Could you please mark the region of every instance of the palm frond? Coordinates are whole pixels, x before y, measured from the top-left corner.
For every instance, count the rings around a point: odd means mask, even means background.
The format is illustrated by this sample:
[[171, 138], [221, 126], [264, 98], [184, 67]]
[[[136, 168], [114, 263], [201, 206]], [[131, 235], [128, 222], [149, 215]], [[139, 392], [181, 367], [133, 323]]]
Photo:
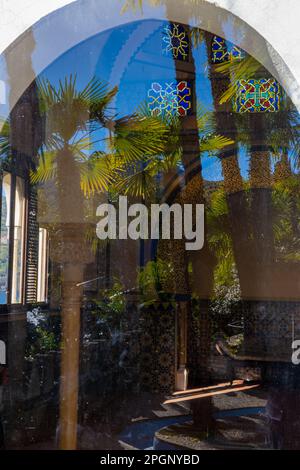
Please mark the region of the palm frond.
[[130, 9], [135, 12], [139, 8], [142, 12], [143, 0], [126, 0], [121, 10], [121, 14], [122, 14], [126, 12]]
[[122, 194], [129, 195], [135, 197], [145, 197], [150, 196], [153, 192], [155, 188], [155, 180], [151, 172], [146, 169], [140, 169], [134, 168], [128, 176], [123, 176], [116, 181], [115, 188], [117, 192]]
[[77, 78], [76, 73], [73, 77], [72, 73], [69, 77], [65, 77], [64, 80], [59, 80], [59, 85], [57, 93], [58, 100], [64, 103], [65, 105], [73, 102], [74, 99], [79, 98], [79, 94], [76, 88], [76, 80]]
[[0, 133], [0, 158], [5, 158], [9, 157], [11, 148], [10, 145], [10, 124], [9, 119], [5, 119], [7, 120], [0, 120], [0, 124], [1, 128]]
[[90, 158], [89, 157], [92, 152], [92, 150], [94, 146], [94, 142], [90, 140], [90, 136], [85, 135], [73, 142], [69, 147], [72, 152], [74, 159], [80, 162], [85, 161]]
[[58, 136], [65, 141], [69, 141], [77, 131], [91, 131], [91, 127], [95, 121], [103, 126], [108, 118], [108, 105], [117, 93], [117, 87], [111, 88], [105, 83], [94, 77], [88, 83], [82, 90], [77, 90], [76, 75], [71, 75], [59, 81], [58, 87], [54, 87], [47, 78], [42, 78], [37, 80], [41, 113], [46, 116], [46, 144], [48, 149], [52, 142], [47, 139], [52, 139], [54, 135]]
[[80, 164], [80, 181], [81, 188], [85, 196], [89, 196], [97, 192], [103, 192], [108, 190], [110, 185], [114, 182], [115, 170], [111, 168], [108, 157], [103, 155], [101, 159], [98, 155], [91, 158]]
[[[138, 10], [143, 11], [143, 0], [126, 0], [121, 10], [121, 14], [125, 13], [126, 12], [130, 9], [134, 12], [135, 12]], [[148, 0], [148, 1], [152, 6], [156, 6], [160, 4], [163, 1], [161, 0]]]
[[43, 77], [41, 77], [36, 80], [39, 99], [39, 104], [41, 113], [44, 114], [54, 105], [56, 104], [59, 99], [59, 97], [55, 88], [50, 82], [49, 80]]
[[231, 100], [236, 94], [238, 85], [238, 81], [242, 79], [249, 79], [253, 77], [253, 76], [261, 66], [253, 57], [248, 56], [240, 61], [230, 61], [216, 66], [215, 70], [220, 73], [231, 76], [231, 82], [228, 88], [223, 94], [220, 99], [220, 104], [223, 104]]
[[202, 104], [198, 102], [197, 105], [197, 109], [196, 113], [197, 119], [197, 125], [200, 136], [201, 135], [213, 134], [216, 126], [215, 120], [215, 116], [214, 112], [211, 111], [206, 109]]
[[165, 173], [180, 166], [182, 161], [182, 150], [179, 146], [175, 151], [169, 153], [163, 154], [165, 155], [161, 158], [153, 159], [148, 165], [148, 170], [152, 172], [153, 176], [155, 174], [166, 172]]
[[200, 44], [204, 41], [205, 37], [204, 31], [197, 27], [191, 27], [190, 30], [190, 35], [193, 46], [194, 49], [198, 48]]
[[43, 156], [41, 157], [38, 165], [36, 169], [31, 171], [30, 175], [30, 179], [33, 184], [39, 183], [43, 183], [55, 178], [57, 173], [56, 160], [57, 155], [56, 152], [43, 152]]
[[235, 142], [231, 139], [223, 136], [217, 135], [213, 136], [211, 136], [204, 138], [200, 141], [200, 151], [204, 152], [208, 152], [210, 153], [222, 150], [224, 147], [235, 144], [233, 143]]
[[168, 130], [161, 121], [155, 117], [141, 117], [137, 115], [129, 116], [119, 119], [115, 123], [115, 131], [109, 142], [111, 150], [116, 152], [120, 157], [121, 155], [128, 164], [142, 159], [157, 155], [163, 152], [165, 145]]

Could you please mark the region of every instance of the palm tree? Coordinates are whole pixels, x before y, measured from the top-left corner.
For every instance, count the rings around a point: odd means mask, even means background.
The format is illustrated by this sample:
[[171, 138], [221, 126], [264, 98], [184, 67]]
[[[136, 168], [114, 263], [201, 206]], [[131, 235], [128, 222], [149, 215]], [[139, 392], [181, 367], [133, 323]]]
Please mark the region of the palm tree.
[[[184, 190], [171, 198], [168, 202], [190, 203], [197, 204], [204, 202], [204, 192], [200, 156], [203, 151], [213, 153], [233, 144], [232, 140], [216, 133], [212, 113], [205, 112], [199, 104], [192, 115], [185, 118], [179, 118], [163, 119], [169, 131], [163, 155], [149, 161], [137, 162], [137, 167], [130, 171], [128, 177], [124, 179], [121, 174], [118, 189], [136, 196], [149, 197], [155, 188], [153, 184], [156, 174], [161, 173], [165, 187], [175, 172], [176, 167], [184, 167], [185, 185]], [[169, 276], [165, 281], [163, 287], [166, 291], [176, 294], [190, 294], [192, 289], [197, 291], [200, 297], [205, 300], [201, 302], [202, 308], [201, 348], [202, 352], [197, 371], [192, 370], [191, 378], [205, 384], [209, 380], [207, 365], [210, 347], [208, 300], [211, 296], [213, 283], [213, 268], [214, 260], [206, 243], [200, 252], [189, 257], [193, 265], [194, 272], [199, 272], [203, 273], [200, 280], [198, 276], [191, 289], [187, 266], [189, 260], [185, 251], [184, 240], [164, 240], [159, 243], [157, 256], [172, 268]], [[212, 401], [208, 399], [195, 406], [194, 418], [198, 426], [203, 428], [205, 432], [211, 427], [212, 407]], [[186, 334], [190, 336], [196, 333], [189, 330], [185, 334], [180, 336], [179, 355], [179, 370], [177, 378], [177, 386], [184, 386], [185, 369], [189, 359], [187, 355], [187, 339]], [[191, 306], [189, 301], [177, 302], [177, 309], [179, 313], [179, 329], [186, 332], [186, 323], [191, 324]], [[142, 115], [150, 116], [147, 108], [143, 106]], [[177, 72], [177, 80], [181, 79], [180, 72]], [[190, 63], [195, 68], [193, 58]], [[189, 36], [192, 32], [187, 27]], [[175, 60], [176, 70], [178, 65]], [[174, 277], [171, 273], [176, 273]]]
[[[201, 150], [199, 144], [199, 130], [195, 108], [191, 115], [180, 119], [180, 128], [179, 132], [181, 151], [181, 159], [184, 169], [186, 189], [176, 198], [177, 202], [195, 204], [204, 202], [204, 193], [200, 154]], [[193, 287], [205, 301], [200, 305], [205, 306], [203, 314], [202, 332], [201, 343], [202, 349], [200, 369], [202, 374], [201, 381], [206, 383], [209, 379], [207, 371], [207, 363], [210, 347], [208, 307], [213, 285], [213, 257], [208, 248], [208, 244], [206, 242], [202, 250], [190, 258], [194, 273], [200, 272], [204, 275], [194, 283]], [[171, 259], [176, 266], [175, 272], [179, 275], [172, 281], [176, 292], [190, 293], [189, 277], [187, 273], [188, 260], [183, 242], [175, 240], [168, 244], [164, 243], [160, 245], [161, 252], [165, 258]], [[202, 425], [205, 432], [211, 424], [211, 400], [201, 401], [195, 416], [198, 425]], [[190, 302], [182, 302], [179, 322], [181, 330], [187, 331], [186, 325], [188, 318], [191, 323], [191, 307]], [[180, 353], [179, 367], [184, 373], [186, 365], [187, 336], [186, 333], [180, 336], [184, 344], [179, 345]], [[189, 39], [193, 39], [194, 44], [198, 44], [203, 38], [202, 32], [197, 28], [192, 28], [185, 26]], [[142, 9], [143, 0], [127, 0], [123, 8]], [[171, 21], [171, 6], [169, 2], [161, 2], [161, 0], [150, 1], [154, 5], [161, 3], [166, 3], [166, 15]], [[177, 81], [182, 79], [179, 63], [174, 57], [175, 72]], [[190, 54], [190, 63], [191, 77], [195, 77], [195, 66], [193, 54]], [[202, 415], [202, 419], [197, 419], [196, 415]], [[187, 335], [192, 335], [193, 331], [189, 331]], [[232, 139], [228, 139], [224, 146], [228, 145], [228, 140]], [[174, 252], [176, 252], [176, 256], [174, 260]], [[196, 103], [196, 97], [193, 102]]]
[[[50, 180], [56, 181], [58, 210], [54, 218], [55, 234], [52, 235], [52, 254], [54, 259], [62, 265], [62, 298], [61, 302], [62, 320], [62, 350], [60, 404], [60, 447], [64, 449], [76, 449], [80, 328], [81, 286], [85, 264], [92, 260], [92, 253], [86, 241], [85, 200], [96, 192], [103, 192], [107, 190], [117, 172], [122, 171], [122, 166], [133, 161], [144, 153], [150, 156], [162, 151], [166, 130], [155, 117], [143, 118], [133, 116], [115, 119], [109, 108], [112, 98], [117, 94], [117, 88], [111, 88], [94, 78], [81, 90], [77, 90], [76, 77], [69, 76], [56, 87], [47, 80], [40, 80], [38, 84], [40, 108], [45, 120], [45, 138], [39, 150], [39, 163], [31, 177], [33, 183], [44, 183]], [[103, 137], [101, 150], [99, 150], [99, 140], [94, 138], [103, 130], [110, 135]]]
[[[239, 138], [248, 148], [250, 159], [250, 175], [251, 229], [253, 240], [253, 260], [250, 265], [252, 276], [255, 281], [253, 293], [258, 299], [267, 297], [271, 298], [280, 296], [286, 297], [286, 277], [289, 269], [289, 284], [293, 289], [293, 296], [297, 295], [296, 279], [298, 271], [299, 249], [298, 243], [299, 231], [297, 216], [299, 207], [297, 198], [298, 188], [298, 176], [293, 175], [289, 159], [294, 158], [297, 167], [299, 156], [299, 120], [297, 111], [291, 103], [288, 97], [282, 92], [280, 100], [280, 111], [276, 113], [258, 114], [236, 117]], [[285, 381], [279, 376], [278, 367], [270, 364], [265, 369], [268, 384], [280, 388], [280, 394], [270, 392], [268, 401], [271, 408], [280, 406], [285, 420], [289, 421], [288, 426], [283, 426], [280, 438], [283, 448], [297, 446], [295, 436], [298, 416], [295, 410], [294, 397], [298, 394], [297, 390], [288, 390], [286, 382], [293, 383], [293, 372], [289, 364], [281, 364], [281, 370], [285, 371]], [[239, 68], [239, 78], [269, 77], [269, 73], [258, 64], [246, 71], [245, 64]], [[268, 303], [264, 307], [269, 314], [269, 325], [270, 331], [277, 320], [272, 309], [272, 304]], [[256, 318], [249, 318], [252, 325], [257, 322], [256, 330], [260, 327], [260, 306], [258, 302], [253, 305], [253, 313], [257, 307]], [[221, 98], [225, 102], [235, 91], [235, 86], [232, 82]], [[278, 351], [274, 351], [274, 345], [270, 346], [267, 341], [268, 354], [272, 356], [280, 355]], [[271, 174], [271, 162], [272, 154], [277, 160], [274, 175]], [[226, 73], [232, 64], [223, 66], [222, 72]], [[236, 71], [231, 70], [231, 74], [237, 79]], [[294, 428], [294, 435], [290, 430]], [[252, 336], [252, 342], [256, 338]]]
[[238, 160], [238, 134], [236, 120], [230, 100], [236, 91], [229, 73], [233, 67], [235, 75], [248, 73], [257, 67], [256, 62], [250, 61], [248, 58], [241, 62], [239, 61], [231, 62], [230, 60], [224, 64], [214, 65], [212, 58], [212, 43], [214, 35], [206, 33], [206, 44], [208, 61], [210, 68], [210, 79], [215, 111], [216, 111], [216, 121], [217, 131], [232, 139], [235, 143], [229, 149], [219, 155], [221, 162], [224, 181], [224, 188], [229, 214], [229, 221], [231, 233], [235, 263], [237, 268], [241, 291], [242, 295], [247, 295], [250, 280], [249, 275], [249, 264], [252, 258], [251, 243], [251, 231], [249, 223], [249, 208], [247, 195], [245, 185], [242, 178]]
[[[179, 314], [180, 343], [179, 348], [179, 364], [178, 374], [180, 380], [180, 373], [184, 379], [186, 366], [191, 365], [190, 384], [193, 385], [197, 383], [204, 384], [211, 380], [208, 368], [208, 362], [210, 351], [210, 331], [209, 308], [213, 287], [213, 275], [214, 257], [206, 243], [207, 233], [205, 233], [205, 240], [203, 249], [195, 253], [187, 255], [184, 244], [175, 240], [175, 246], [171, 248], [169, 254], [174, 260], [174, 251], [177, 254], [174, 261], [176, 271], [181, 273], [179, 285], [187, 295], [194, 291], [201, 299], [199, 303], [200, 310], [197, 322], [199, 326], [200, 338], [197, 338], [200, 343], [201, 351], [197, 351], [198, 357], [196, 363], [197, 372], [189, 357], [189, 353], [196, 354], [191, 348], [194, 332], [192, 328], [193, 308], [191, 300], [186, 302], [180, 302], [178, 306]], [[180, 140], [182, 152], [181, 159], [184, 167], [185, 187], [178, 199], [182, 204], [189, 203], [194, 205], [205, 202], [201, 162], [201, 152], [199, 138], [199, 133], [204, 130], [201, 125], [197, 111], [196, 83], [194, 83], [194, 91], [193, 106], [191, 115], [180, 119]], [[205, 435], [213, 432], [214, 426], [212, 411], [213, 407], [211, 398], [206, 398], [192, 403], [193, 417], [194, 424], [198, 427], [199, 431]], [[195, 64], [193, 46], [197, 47], [202, 39], [202, 35], [198, 28], [192, 28], [187, 24], [185, 28], [190, 44], [190, 54], [189, 63], [192, 80], [196, 77], [196, 68]], [[174, 57], [175, 74], [178, 81], [182, 79], [179, 62]], [[170, 3], [166, 1], [166, 15], [171, 21], [172, 15], [172, 8]], [[190, 261], [194, 275], [191, 283], [188, 274], [188, 265]], [[224, 146], [229, 145], [227, 140]]]
[[[246, 192], [237, 163], [236, 150], [227, 154], [226, 159], [221, 156], [227, 204], [230, 212], [230, 228], [235, 262], [237, 266], [242, 293], [246, 296], [251, 292], [258, 295], [266, 294], [272, 284], [270, 276], [272, 269], [277, 269], [275, 261], [274, 242], [282, 242], [284, 237], [289, 231], [282, 220], [279, 234], [276, 226], [278, 221], [274, 215], [274, 207], [286, 193], [276, 189], [276, 204], [272, 198], [271, 188], [272, 180], [270, 160], [271, 156], [272, 144], [276, 139], [276, 132], [283, 127], [276, 125], [272, 128], [270, 116], [263, 116], [255, 115], [243, 120], [248, 124], [243, 126], [243, 133], [246, 139], [250, 157], [250, 190]], [[220, 112], [227, 111], [226, 119], [220, 118], [219, 131], [223, 134], [228, 126], [232, 137], [236, 140], [235, 136], [242, 140], [240, 121], [237, 116], [233, 117], [230, 106], [225, 104], [234, 96], [238, 79], [252, 78], [263, 72], [260, 65], [250, 56], [240, 62], [230, 63], [214, 68], [216, 73], [221, 72], [221, 66], [227, 77], [227, 86], [223, 76], [219, 75], [220, 80], [214, 82], [213, 91], [215, 106]], [[287, 181], [290, 170], [285, 149], [281, 155], [281, 161], [275, 173], [276, 185], [283, 182], [277, 179], [285, 175]], [[142, 1], [127, 0], [128, 4], [142, 4]], [[231, 247], [225, 242], [225, 249], [230, 253]], [[285, 147], [289, 149], [289, 143], [285, 136]], [[298, 224], [294, 222], [294, 231], [298, 230]], [[253, 290], [252, 285], [254, 280], [258, 280]], [[289, 123], [283, 132], [289, 132]], [[234, 81], [228, 74], [230, 68]], [[290, 220], [290, 210], [286, 217]], [[293, 182], [289, 188], [295, 187]], [[286, 196], [281, 199], [287, 201]]]
[[39, 93], [41, 111], [45, 117], [46, 127], [45, 140], [40, 149], [40, 164], [32, 176], [32, 182], [45, 181], [56, 177], [58, 194], [58, 210], [56, 224], [58, 239], [54, 240], [53, 252], [55, 261], [62, 263], [62, 297], [61, 301], [62, 319], [62, 345], [60, 399], [60, 424], [59, 429], [60, 445], [62, 449], [76, 449], [79, 358], [81, 290], [79, 286], [83, 280], [83, 267], [90, 259], [88, 248], [84, 249], [84, 233], [82, 223], [84, 215], [84, 202], [81, 187], [86, 180], [86, 176], [91, 170], [99, 177], [92, 180], [92, 184], [105, 188], [109, 180], [104, 159], [89, 159], [86, 155], [88, 124], [93, 125], [96, 119], [96, 112], [103, 121], [105, 108], [116, 93], [116, 89], [109, 90], [94, 79], [80, 93], [76, 89], [76, 78], [71, 77], [60, 83], [57, 90], [47, 81], [39, 81]]
[[[277, 163], [277, 171], [274, 176], [278, 180], [279, 174], [286, 177], [290, 172], [287, 153], [291, 151], [296, 160], [299, 153], [299, 128], [297, 112], [287, 97], [282, 94], [279, 113], [256, 113], [239, 115], [235, 114], [235, 121], [238, 139], [248, 150], [250, 158], [249, 181], [250, 188], [249, 193], [249, 217], [250, 223], [247, 227], [250, 258], [247, 260], [248, 270], [252, 272], [251, 276], [257, 279], [255, 286], [257, 293], [263, 288], [262, 294], [267, 296], [267, 286], [270, 282], [269, 275], [272, 270], [271, 265], [275, 262], [272, 205], [272, 188], [271, 161], [272, 155], [282, 160]], [[229, 102], [236, 94], [239, 80], [262, 76], [269, 77], [268, 73], [253, 57], [247, 57], [240, 61], [228, 62], [216, 67], [216, 71], [228, 79], [228, 84], [219, 98], [219, 104], [229, 106]], [[241, 278], [242, 292], [247, 292], [247, 284], [243, 290], [243, 283]]]
[[[109, 113], [109, 103], [118, 90], [109, 88], [94, 78], [83, 90], [77, 91], [76, 78], [71, 76], [60, 82], [56, 89], [48, 80], [39, 80], [38, 85], [40, 111], [45, 123], [45, 135], [37, 156], [37, 165], [31, 172], [31, 181], [41, 185], [51, 180], [56, 181], [58, 209], [49, 222], [52, 228], [52, 257], [62, 265], [62, 351], [60, 415], [60, 448], [76, 448], [80, 320], [81, 286], [84, 266], [91, 258], [90, 250], [86, 243], [86, 233], [88, 229], [84, 223], [85, 211], [84, 207], [86, 198], [100, 191], [105, 191], [110, 187], [119, 187], [122, 181], [129, 193], [139, 187], [138, 181], [147, 181], [147, 177], [140, 180], [137, 170], [142, 161], [144, 174], [152, 175], [163, 167], [167, 172], [177, 164], [180, 153], [177, 144], [178, 134], [173, 130], [179, 125], [174, 122], [167, 123], [146, 113], [117, 119]], [[226, 139], [216, 136], [210, 138], [202, 138], [202, 145], [205, 150], [216, 148], [227, 144]], [[105, 140], [108, 152], [96, 150], [99, 142], [92, 138], [101, 129], [106, 130], [109, 135]], [[7, 154], [9, 147], [7, 139], [10, 133], [8, 121], [1, 135], [1, 154]], [[163, 153], [167, 156], [164, 160], [160, 157]], [[150, 188], [144, 185], [143, 191]]]

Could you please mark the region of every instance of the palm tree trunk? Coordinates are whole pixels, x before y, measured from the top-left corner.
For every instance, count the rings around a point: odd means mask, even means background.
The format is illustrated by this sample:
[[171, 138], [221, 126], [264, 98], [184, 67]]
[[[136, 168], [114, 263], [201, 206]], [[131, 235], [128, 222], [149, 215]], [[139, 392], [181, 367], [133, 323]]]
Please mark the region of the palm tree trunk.
[[293, 176], [293, 174], [288, 156], [288, 154], [287, 150], [285, 150], [282, 155], [281, 160], [276, 163], [274, 171], [273, 179], [274, 183], [281, 182], [285, 182]]
[[[274, 245], [272, 205], [272, 181], [270, 159], [270, 153], [265, 144], [266, 140], [264, 129], [264, 123], [265, 115], [258, 113], [249, 116], [250, 146], [250, 178], [251, 210], [251, 222], [253, 229], [253, 258], [255, 265], [259, 266], [259, 271], [263, 277], [266, 277], [265, 283], [262, 278], [262, 284], [268, 283], [268, 273], [270, 270], [270, 266], [274, 261]], [[262, 290], [257, 286], [264, 298], [266, 291]], [[264, 264], [264, 273], [260, 268]]]
[[[182, 204], [187, 203], [197, 204], [204, 202], [204, 194], [200, 154], [198, 129], [196, 111], [196, 94], [194, 85], [193, 94], [193, 105], [191, 115], [180, 118], [181, 122], [181, 129], [180, 133], [182, 152], [182, 160], [185, 171], [185, 180], [186, 186], [184, 192], [177, 197], [177, 201]], [[189, 329], [191, 318], [191, 300], [180, 303], [177, 310], [180, 311], [180, 324], [181, 334], [179, 335], [181, 339], [179, 361], [178, 379], [182, 382], [182, 378], [187, 372], [187, 365], [189, 364], [188, 349], [188, 344], [192, 333]], [[175, 286], [176, 292], [180, 291], [184, 292], [189, 296], [191, 292], [188, 271], [188, 258], [186, 253], [184, 240], [179, 241], [175, 239], [176, 251], [172, 250], [171, 256], [174, 261], [175, 272], [179, 274], [181, 281]], [[201, 401], [196, 408], [194, 405], [194, 419], [205, 432], [212, 428], [212, 403], [210, 399]], [[210, 350], [209, 322], [209, 318], [205, 317], [207, 321], [202, 323], [201, 337], [202, 335], [202, 362], [201, 367], [204, 372], [201, 376], [207, 376], [207, 368]], [[189, 256], [191, 263], [198, 266], [211, 266], [211, 255], [209, 252], [207, 243], [205, 241], [203, 249]], [[194, 58], [191, 50], [189, 63], [190, 71], [188, 75], [188, 80], [195, 81], [196, 72]], [[186, 77], [186, 73], [183, 75], [180, 69], [180, 61], [174, 59], [176, 78], [179, 82]], [[168, 3], [166, 14], [170, 21], [172, 15]], [[190, 28], [186, 25], [186, 30], [190, 40], [190, 47], [192, 49]], [[205, 302], [209, 302], [211, 292], [206, 292], [207, 297]], [[213, 279], [213, 269], [210, 269], [210, 278]], [[201, 283], [201, 276], [199, 276], [198, 283]], [[187, 380], [183, 381], [184, 385], [187, 386]], [[199, 275], [194, 271], [194, 276]], [[197, 418], [201, 416], [200, 420]]]
[[297, 205], [297, 195], [293, 186], [293, 174], [291, 166], [288, 155], [288, 151], [285, 149], [282, 155], [281, 160], [276, 163], [274, 171], [273, 180], [274, 184], [279, 183], [283, 184], [285, 188], [287, 188], [290, 194], [291, 202], [291, 222], [293, 234], [295, 238], [300, 236], [299, 235], [298, 210]]
[[224, 185], [229, 214], [229, 219], [234, 256], [238, 274], [242, 296], [248, 296], [248, 291], [251, 280], [249, 276], [249, 263], [251, 260], [251, 241], [249, 219], [249, 212], [247, 200], [238, 160], [237, 131], [235, 120], [231, 104], [220, 104], [220, 100], [222, 95], [228, 88], [230, 84], [230, 77], [217, 72], [212, 61], [212, 45], [213, 35], [210, 33], [206, 33], [206, 44], [208, 60], [210, 67], [210, 77], [213, 100], [216, 113], [216, 132], [231, 139], [236, 142], [218, 155], [221, 161]]

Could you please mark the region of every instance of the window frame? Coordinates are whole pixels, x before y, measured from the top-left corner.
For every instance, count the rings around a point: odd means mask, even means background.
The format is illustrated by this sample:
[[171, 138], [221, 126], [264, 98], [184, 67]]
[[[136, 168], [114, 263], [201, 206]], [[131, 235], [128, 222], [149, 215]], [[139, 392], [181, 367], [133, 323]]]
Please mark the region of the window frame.
[[[48, 288], [49, 288], [48, 284], [49, 262], [49, 234], [47, 229], [43, 227], [39, 227], [38, 246], [38, 250], [37, 273], [37, 289], [36, 298], [37, 304], [47, 304], [48, 298]], [[40, 296], [40, 289], [44, 290], [44, 296], [45, 300], [39, 300]], [[44, 257], [41, 262], [40, 255], [40, 248], [42, 244], [43, 255]], [[40, 234], [42, 230], [44, 233], [42, 243], [40, 240]], [[43, 263], [43, 272], [40, 271], [40, 263]], [[42, 277], [42, 281], [43, 286], [40, 286], [40, 280]]]
[[[9, 232], [8, 263], [7, 292], [6, 304], [0, 304], [0, 314], [7, 313], [24, 311], [25, 308], [33, 304], [44, 306], [48, 305], [49, 301], [48, 296], [49, 257], [49, 248], [48, 246], [49, 240], [47, 241], [45, 281], [46, 300], [38, 302], [38, 291], [36, 291], [36, 301], [31, 303], [26, 302], [26, 292], [28, 277], [27, 260], [28, 252], [27, 248], [28, 234], [28, 229], [29, 225], [28, 220], [30, 185], [28, 171], [19, 171], [13, 170], [7, 165], [3, 165], [0, 171], [0, 230], [1, 228], [2, 194], [3, 177], [5, 173], [9, 173], [11, 178], [10, 197]], [[22, 178], [24, 185], [24, 219], [22, 229], [22, 265], [21, 280], [20, 284], [22, 290], [20, 298], [20, 302], [12, 303], [12, 295], [14, 256], [14, 242], [15, 220], [15, 211], [16, 193], [17, 177]], [[37, 259], [37, 283], [39, 274], [38, 271], [39, 263]]]

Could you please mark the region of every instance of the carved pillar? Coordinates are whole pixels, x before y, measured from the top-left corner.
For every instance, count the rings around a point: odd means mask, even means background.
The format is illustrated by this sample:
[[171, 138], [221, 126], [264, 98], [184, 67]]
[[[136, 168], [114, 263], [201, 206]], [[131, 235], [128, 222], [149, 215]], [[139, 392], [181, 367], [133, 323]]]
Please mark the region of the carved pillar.
[[82, 293], [81, 283], [83, 279], [84, 268], [86, 264], [92, 261], [92, 254], [85, 241], [84, 232], [86, 225], [68, 223], [70, 224], [61, 224], [52, 240], [53, 245], [51, 251], [52, 259], [63, 265], [62, 276], [62, 298], [61, 302], [62, 322], [62, 344], [61, 367], [59, 444], [61, 449], [68, 450], [76, 449], [77, 439], [78, 385], [79, 387], [79, 363], [80, 341], [80, 320]]

